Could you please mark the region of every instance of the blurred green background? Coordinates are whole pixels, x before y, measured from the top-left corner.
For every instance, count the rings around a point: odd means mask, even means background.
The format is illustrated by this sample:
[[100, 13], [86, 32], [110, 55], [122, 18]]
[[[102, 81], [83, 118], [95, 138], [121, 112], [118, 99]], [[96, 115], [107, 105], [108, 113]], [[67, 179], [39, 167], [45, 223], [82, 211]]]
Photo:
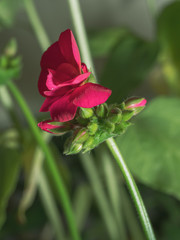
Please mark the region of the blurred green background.
[[[90, 47], [98, 77], [101, 84], [112, 89], [112, 95], [108, 102], [120, 102], [130, 96], [144, 96], [148, 101], [146, 109], [137, 117], [133, 120], [133, 124], [124, 135], [117, 138], [117, 142], [127, 163], [137, 182], [154, 228], [157, 239], [168, 240], [180, 240], [180, 147], [180, 59], [180, 1], [150, 0], [107, 0], [91, 1], [80, 1], [89, 41]], [[0, 239], [5, 240], [57, 239], [70, 240], [68, 230], [62, 208], [58, 202], [56, 190], [53, 185], [49, 170], [45, 164], [44, 169], [54, 199], [57, 204], [57, 211], [61, 217], [59, 229], [64, 234], [58, 238], [53, 227], [53, 221], [46, 205], [48, 201], [38, 187], [37, 182], [33, 183], [29, 181], [30, 177], [35, 176], [33, 161], [37, 146], [22, 113], [16, 103], [13, 113], [8, 111], [8, 99], [4, 99], [2, 92], [7, 82], [13, 79], [26, 99], [29, 106], [38, 121], [44, 119], [46, 115], [38, 112], [44, 99], [38, 94], [37, 83], [40, 70], [40, 61], [42, 52], [26, 13], [22, 0], [0, 0], [0, 85], [1, 90], [0, 115], [0, 222]], [[53, 137], [49, 143], [71, 198], [77, 224], [83, 239], [88, 240], [112, 239], [133, 240], [145, 239], [140, 226], [138, 218], [121, 175], [113, 159], [103, 144], [89, 154], [66, 157], [62, 154], [63, 146], [66, 136], [61, 137]], [[34, 0], [36, 9], [51, 41], [55, 42], [61, 32], [68, 28], [73, 29], [68, 7], [66, 1]], [[17, 42], [17, 52], [10, 57], [11, 63], [5, 68], [3, 57], [8, 55], [6, 46], [13, 37]], [[118, 231], [118, 237], [109, 235], [109, 230], [105, 219], [109, 219], [110, 229], [113, 224], [111, 220], [115, 222], [115, 231]], [[12, 41], [8, 49], [15, 49], [16, 44]], [[28, 204], [22, 204], [25, 195]]]

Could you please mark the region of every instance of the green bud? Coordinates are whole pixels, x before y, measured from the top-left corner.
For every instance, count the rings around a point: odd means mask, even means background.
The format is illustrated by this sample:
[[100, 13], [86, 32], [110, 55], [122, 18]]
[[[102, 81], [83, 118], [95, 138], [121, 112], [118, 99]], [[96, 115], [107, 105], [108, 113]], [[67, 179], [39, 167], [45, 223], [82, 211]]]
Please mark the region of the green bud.
[[123, 111], [122, 115], [122, 119], [123, 121], [127, 121], [131, 119], [134, 115], [134, 113], [135, 112], [126, 110], [124, 111]]
[[106, 132], [111, 133], [113, 132], [115, 128], [115, 124], [110, 122], [111, 121], [106, 120], [103, 125], [104, 125], [104, 131], [108, 131]]
[[89, 137], [88, 138], [88, 139], [84, 142], [83, 147], [85, 153], [87, 149], [87, 151], [93, 148], [94, 147], [95, 139], [95, 138], [91, 136]]
[[73, 143], [82, 143], [87, 139], [89, 135], [86, 130], [85, 128], [81, 128], [81, 129], [76, 131], [74, 134], [73, 139]]
[[89, 135], [94, 135], [98, 129], [98, 124], [96, 123], [89, 123], [88, 126], [87, 125]]
[[119, 108], [115, 107], [116, 108], [111, 109], [109, 115], [108, 116], [108, 120], [112, 122], [113, 123], [117, 123], [121, 121], [122, 117], [122, 112]]
[[11, 39], [8, 43], [5, 49], [5, 52], [4, 52], [6, 56], [11, 57], [15, 56], [15, 55], [17, 51], [17, 43], [15, 39]]
[[1, 55], [0, 62], [0, 68], [4, 68], [5, 69], [8, 65], [8, 58], [7, 57], [3, 55], [2, 57]]
[[68, 155], [75, 154], [79, 153], [82, 149], [83, 145], [79, 143], [75, 143], [77, 144], [73, 144], [69, 150], [69, 151], [64, 154]]
[[106, 103], [102, 104], [101, 104], [96, 107], [96, 115], [101, 118], [105, 117], [107, 115], [108, 111], [108, 107]]
[[82, 118], [86, 119], [91, 117], [95, 114], [94, 113], [92, 108], [80, 108], [79, 110], [79, 114]]
[[122, 122], [120, 123], [115, 125], [115, 128], [114, 133], [119, 134], [117, 135], [124, 133], [127, 128], [127, 127], [131, 125], [131, 123], [127, 122]]

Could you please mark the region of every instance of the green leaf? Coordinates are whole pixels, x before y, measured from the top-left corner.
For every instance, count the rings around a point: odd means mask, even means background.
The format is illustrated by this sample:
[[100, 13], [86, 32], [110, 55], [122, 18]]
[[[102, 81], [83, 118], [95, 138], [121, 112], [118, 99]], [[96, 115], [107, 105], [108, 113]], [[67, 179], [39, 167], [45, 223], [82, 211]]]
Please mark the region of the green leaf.
[[108, 60], [103, 73], [101, 77], [101, 83], [112, 90], [112, 94], [110, 98], [110, 102], [119, 102], [128, 96], [128, 94], [144, 80], [147, 76], [153, 64], [157, 54], [157, 45], [154, 43], [148, 43], [129, 34], [129, 35], [122, 39], [112, 53]]
[[180, 65], [180, 17], [180, 2], [177, 1], [173, 3], [164, 8], [159, 17], [157, 22], [158, 24], [158, 32], [161, 44], [161, 45], [166, 52], [171, 58], [179, 69]]
[[17, 150], [18, 149], [13, 148], [9, 148], [1, 146], [0, 147], [0, 157], [1, 155], [0, 163], [1, 167], [0, 168], [0, 176], [1, 180], [0, 185], [0, 228], [1, 228], [6, 218], [6, 209], [8, 202], [8, 201], [16, 186], [17, 181], [20, 168], [20, 163], [21, 163], [20, 159], [20, 155]]
[[150, 102], [146, 109], [136, 118], [135, 125], [130, 127], [128, 131], [117, 139], [118, 144], [129, 167], [133, 174], [143, 183], [153, 188], [172, 195], [180, 199], [180, 146], [180, 99], [177, 98], [159, 97]]
[[102, 57], [107, 56], [118, 43], [120, 39], [124, 37], [127, 33], [127, 31], [121, 28], [110, 28], [108, 29], [100, 30], [96, 31], [92, 31], [88, 34], [89, 38], [89, 42], [92, 55], [95, 57]]
[[15, 16], [17, 12], [23, 3], [22, 4], [22, 0], [1, 0], [0, 3], [0, 30], [4, 27], [11, 27], [13, 25], [15, 18]]

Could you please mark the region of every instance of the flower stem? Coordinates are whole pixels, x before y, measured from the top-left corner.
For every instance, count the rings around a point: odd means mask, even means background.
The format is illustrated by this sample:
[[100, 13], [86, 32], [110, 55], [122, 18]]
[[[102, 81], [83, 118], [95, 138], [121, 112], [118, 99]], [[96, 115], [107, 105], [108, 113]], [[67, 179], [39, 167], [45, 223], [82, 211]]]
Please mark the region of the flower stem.
[[80, 238], [79, 234], [77, 230], [77, 226], [76, 226], [70, 201], [65, 186], [61, 177], [52, 154], [48, 146], [43, 139], [41, 134], [37, 126], [37, 124], [23, 97], [19, 91], [16, 87], [12, 82], [8, 82], [8, 86], [11, 92], [18, 103], [25, 117], [36, 140], [39, 145], [44, 153], [46, 160], [46, 162], [51, 173], [52, 178], [58, 194], [58, 198], [59, 198], [62, 204], [64, 211], [68, 224], [72, 238], [72, 239], [76, 240], [80, 240]]
[[31, 0], [24, 0], [24, 4], [27, 14], [29, 18], [29, 20], [35, 32], [37, 38], [40, 44], [41, 48], [43, 51], [47, 49], [48, 46], [50, 46], [50, 41], [47, 35], [36, 11], [36, 9], [33, 1]]
[[77, 0], [68, 0], [69, 7], [72, 19], [73, 25], [74, 23], [74, 27], [76, 34], [77, 40], [80, 47], [80, 51], [82, 56], [83, 61], [85, 61], [87, 66], [92, 69], [93, 74], [95, 75], [94, 65], [91, 56], [88, 41], [85, 27], [82, 14], [80, 7], [79, 1]]
[[118, 147], [114, 139], [113, 138], [109, 138], [106, 142], [109, 148], [115, 159], [118, 164], [121, 171], [128, 187], [130, 193], [134, 203], [137, 211], [139, 215], [142, 226], [146, 236], [148, 240], [155, 240], [155, 238], [152, 227], [145, 208], [144, 204], [138, 189], [136, 184], [128, 168], [127, 167]]
[[89, 179], [91, 185], [98, 205], [99, 209], [104, 221], [108, 232], [110, 237], [110, 239], [115, 240], [119, 239], [119, 234], [117, 225], [112, 212], [106, 195], [104, 189], [103, 185], [100, 178], [92, 157], [91, 154], [86, 154], [82, 155], [81, 153], [80, 158], [81, 162]]
[[[149, 219], [143, 203], [143, 201], [136, 185], [134, 180], [127, 167], [122, 157], [114, 139], [110, 138], [111, 139], [106, 140], [106, 142], [110, 150], [117, 162], [122, 172], [127, 185], [128, 185], [129, 191], [134, 201], [134, 203], [140, 217], [141, 223], [145, 232], [147, 239], [151, 240], [155, 240], [155, 238]], [[89, 49], [87, 38], [81, 11], [80, 7], [79, 2], [78, 0], [68, 0], [69, 6], [71, 13], [72, 18], [75, 28], [77, 38], [80, 45], [81, 55], [82, 53], [83, 59], [83, 60], [89, 64], [92, 64], [92, 60], [91, 55]], [[94, 69], [92, 66], [93, 72], [95, 75]]]

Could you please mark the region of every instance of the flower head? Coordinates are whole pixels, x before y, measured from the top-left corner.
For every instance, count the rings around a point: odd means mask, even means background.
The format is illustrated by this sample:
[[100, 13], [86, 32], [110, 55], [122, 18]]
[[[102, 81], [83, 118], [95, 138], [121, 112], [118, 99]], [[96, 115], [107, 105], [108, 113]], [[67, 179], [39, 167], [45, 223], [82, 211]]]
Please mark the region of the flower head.
[[98, 105], [104, 103], [108, 99], [111, 94], [111, 90], [100, 85], [89, 82], [88, 83], [88, 79], [91, 73], [88, 71], [87, 66], [83, 63], [81, 61], [79, 50], [74, 37], [72, 31], [69, 29], [61, 33], [58, 41], [51, 45], [43, 55], [41, 61], [41, 72], [39, 78], [38, 86], [40, 94], [46, 98], [43, 104], [40, 109], [41, 112], [45, 112], [49, 111], [51, 116], [52, 121], [66, 122], [72, 120], [75, 116], [78, 107], [87, 108], [91, 108]]

